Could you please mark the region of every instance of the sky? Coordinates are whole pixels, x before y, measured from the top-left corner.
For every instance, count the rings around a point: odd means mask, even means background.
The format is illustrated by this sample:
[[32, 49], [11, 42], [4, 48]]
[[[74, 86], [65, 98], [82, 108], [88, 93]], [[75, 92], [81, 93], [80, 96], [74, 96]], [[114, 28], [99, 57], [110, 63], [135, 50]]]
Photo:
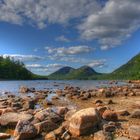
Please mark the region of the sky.
[[78, 68], [84, 65], [90, 66], [98, 72], [107, 73], [111, 72], [127, 62], [133, 57], [140, 52], [140, 0], [0, 0], [0, 55], [4, 57], [8, 56], [15, 59], [24, 62], [26, 67], [34, 73], [42, 75], [47, 75], [65, 66], [70, 66], [74, 68]]

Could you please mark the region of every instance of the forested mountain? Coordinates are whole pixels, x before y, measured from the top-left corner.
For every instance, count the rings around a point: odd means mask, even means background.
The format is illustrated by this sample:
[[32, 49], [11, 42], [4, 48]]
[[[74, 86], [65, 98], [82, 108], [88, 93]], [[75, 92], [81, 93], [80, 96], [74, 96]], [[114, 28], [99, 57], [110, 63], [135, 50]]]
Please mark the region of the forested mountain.
[[15, 79], [19, 80], [32, 79], [35, 75], [25, 68], [24, 64], [22, 62], [18, 61], [11, 60], [9, 57], [5, 58], [4, 59], [1, 55], [0, 57], [0, 78], [1, 80], [6, 79], [12, 80]]
[[[87, 66], [84, 66], [78, 69], [73, 69], [69, 72], [65, 74], [62, 76], [60, 76], [59, 71], [60, 73], [59, 69], [57, 72], [53, 73], [53, 79], [82, 79], [99, 80], [97, 79], [102, 80], [104, 79], [109, 80], [113, 80], [117, 79], [124, 80], [129, 80], [133, 79], [135, 80], [140, 79], [140, 54], [138, 54], [129, 61], [125, 64], [111, 73], [106, 74], [102, 74], [95, 71], [91, 68]], [[51, 78], [50, 76], [49, 78]]]

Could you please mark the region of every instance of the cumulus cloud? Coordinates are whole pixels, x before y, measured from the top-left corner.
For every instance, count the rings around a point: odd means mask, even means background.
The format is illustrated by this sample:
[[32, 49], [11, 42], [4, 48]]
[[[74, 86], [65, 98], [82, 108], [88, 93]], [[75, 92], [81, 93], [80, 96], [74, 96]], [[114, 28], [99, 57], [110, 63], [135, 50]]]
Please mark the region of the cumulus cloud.
[[97, 11], [101, 7], [99, 3], [95, 0], [2, 0], [4, 1], [0, 3], [0, 20], [17, 24], [22, 24], [26, 21], [32, 22], [32, 24], [36, 24], [39, 28], [43, 28], [46, 27], [47, 23], [66, 23], [70, 20], [72, 19], [81, 17], [86, 16], [92, 13]]
[[[34, 26], [38, 26], [38, 28], [43, 28], [50, 24], [56, 23], [61, 24], [71, 24], [70, 20], [74, 20], [74, 29], [78, 29], [80, 33], [81, 39], [92, 40], [98, 40], [101, 47], [101, 49], [105, 50], [109, 48], [112, 48], [121, 44], [128, 38], [138, 29], [140, 28], [140, 0], [106, 0], [108, 1], [101, 0], [0, 0], [0, 21], [10, 22], [10, 23], [22, 25], [22, 24], [26, 23], [30, 24]], [[68, 39], [62, 35], [55, 40], [59, 41], [68, 42]], [[104, 3], [102, 5], [101, 1]], [[79, 25], [77, 28], [75, 26]]]
[[83, 54], [91, 52], [89, 51], [94, 51], [95, 49], [95, 48], [84, 45], [79, 45], [81, 46], [77, 46], [63, 47], [45, 47], [45, 50], [47, 50], [48, 54], [54, 54], [54, 56], [59, 56], [57, 57], [62, 56], [72, 55]]
[[55, 39], [56, 41], [65, 42], [70, 42], [70, 40], [63, 35], [61, 36], [60, 36]]
[[65, 65], [59, 64], [55, 64], [57, 63], [53, 64], [50, 64], [46, 65], [36, 64], [26, 65], [27, 68], [36, 68], [34, 69], [38, 68], [42, 69], [49, 68], [60, 68], [64, 66]]
[[106, 50], [106, 49], [114, 47], [121, 44], [124, 40], [131, 36], [131, 34], [139, 28], [140, 28], [140, 6], [140, 1], [138, 0], [108, 0], [108, 1], [102, 9], [98, 13], [94, 13], [88, 16], [87, 20], [86, 18], [83, 24], [79, 25], [78, 29], [81, 31], [82, 37], [83, 38], [88, 40], [97, 39], [98, 39], [102, 49]]
[[10, 57], [12, 59], [22, 61], [22, 62], [35, 61], [43, 60], [44, 58], [39, 56], [33, 55], [28, 55], [14, 54], [5, 54], [1, 55], [1, 56], [5, 57], [3, 58]]
[[95, 60], [91, 61], [88, 65], [87, 63], [88, 66], [96, 68], [96, 67], [100, 67], [101, 68], [105, 66], [106, 62], [106, 60], [104, 59], [100, 59], [102, 60]]
[[30, 70], [38, 72], [46, 72], [50, 73], [55, 71], [63, 67], [65, 65], [55, 63], [53, 64], [44, 65], [38, 64], [34, 64], [26, 65], [26, 67]]

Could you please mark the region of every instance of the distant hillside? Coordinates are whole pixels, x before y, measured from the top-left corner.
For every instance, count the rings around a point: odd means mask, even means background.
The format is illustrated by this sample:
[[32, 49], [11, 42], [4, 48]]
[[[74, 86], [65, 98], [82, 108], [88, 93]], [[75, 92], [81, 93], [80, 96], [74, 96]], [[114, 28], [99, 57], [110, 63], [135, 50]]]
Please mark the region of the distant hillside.
[[[53, 73], [53, 79], [79, 79], [102, 80], [104, 79], [109, 80], [118, 80], [116, 79], [125, 80], [133, 80], [133, 79], [135, 80], [140, 79], [140, 54], [139, 54], [134, 57], [127, 63], [122, 66], [114, 71], [114, 72], [107, 74], [102, 74], [95, 71], [90, 67], [86, 66], [80, 67], [82, 68], [75, 69], [71, 68], [71, 70], [66, 72], [67, 73], [60, 73], [61, 70], [56, 71], [58, 72]], [[49, 76], [49, 79], [51, 79], [51, 76]], [[62, 69], [63, 71], [63, 68]]]
[[88, 76], [96, 75], [100, 75], [100, 74], [96, 72], [90, 67], [86, 66], [83, 66], [81, 67], [77, 69], [76, 69], [69, 67], [64, 67], [52, 74], [47, 77], [50, 79], [87, 79], [90, 77]]
[[140, 79], [140, 54], [138, 54], [129, 61], [127, 62], [129, 63], [124, 64], [124, 65], [117, 69], [108, 76], [111, 77], [115, 79]]
[[24, 64], [22, 62], [18, 61], [11, 60], [8, 56], [7, 58], [0, 57], [0, 80], [22, 80], [37, 79], [43, 79], [47, 78], [43, 76], [39, 76], [34, 74], [25, 68]]
[[70, 67], [66, 66], [68, 67], [64, 67], [53, 73], [48, 76], [49, 79], [65, 79], [68, 74], [72, 71], [75, 70], [74, 68]]
[[72, 71], [68, 74], [66, 78], [69, 79], [88, 79], [91, 77], [89, 76], [101, 75], [98, 73], [90, 67], [88, 66], [83, 66], [79, 68]]

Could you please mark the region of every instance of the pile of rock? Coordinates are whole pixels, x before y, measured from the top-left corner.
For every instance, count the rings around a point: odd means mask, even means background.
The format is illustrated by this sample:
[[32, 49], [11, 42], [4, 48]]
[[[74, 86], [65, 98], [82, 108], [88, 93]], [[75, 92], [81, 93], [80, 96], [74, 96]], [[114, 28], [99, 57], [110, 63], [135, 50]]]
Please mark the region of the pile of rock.
[[105, 88], [101, 88], [86, 90], [81, 89], [78, 87], [67, 86], [63, 89], [65, 90], [56, 90], [56, 94], [59, 96], [64, 96], [70, 99], [72, 99], [87, 100], [93, 97], [104, 97], [108, 98], [116, 96], [118, 97], [121, 96], [140, 96], [140, 86], [136, 85], [131, 85], [127, 86], [114, 86]]

